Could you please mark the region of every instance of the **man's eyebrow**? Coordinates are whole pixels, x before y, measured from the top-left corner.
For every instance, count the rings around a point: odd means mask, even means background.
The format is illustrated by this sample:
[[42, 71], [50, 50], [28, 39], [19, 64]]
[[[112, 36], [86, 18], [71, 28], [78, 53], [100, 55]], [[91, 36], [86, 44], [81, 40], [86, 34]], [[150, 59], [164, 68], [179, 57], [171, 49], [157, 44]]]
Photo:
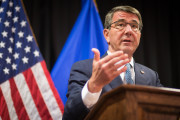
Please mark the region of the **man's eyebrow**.
[[118, 20], [113, 22], [112, 24], [120, 22], [125, 22], [125, 19], [118, 19]]
[[[124, 19], [120, 19], [116, 21], [113, 23], [122, 22], [126, 22], [126, 20]], [[139, 24], [136, 20], [132, 20], [133, 23], [135, 23]]]
[[134, 22], [138, 24], [139, 24], [136, 20], [132, 20], [132, 22]]

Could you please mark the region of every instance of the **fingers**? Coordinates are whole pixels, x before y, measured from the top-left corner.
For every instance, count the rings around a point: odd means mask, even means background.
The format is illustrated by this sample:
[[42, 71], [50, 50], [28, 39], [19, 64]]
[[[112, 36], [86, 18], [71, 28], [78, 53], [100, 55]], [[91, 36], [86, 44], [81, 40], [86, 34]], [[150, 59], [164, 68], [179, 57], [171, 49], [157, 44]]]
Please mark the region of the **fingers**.
[[121, 68], [126, 64], [129, 62], [128, 55], [123, 53], [123, 51], [117, 51], [113, 53], [112, 53], [109, 55], [101, 59], [100, 58], [100, 53], [98, 49], [94, 48], [92, 48], [92, 50], [94, 53], [94, 62], [98, 63], [100, 66], [101, 67], [103, 67], [103, 69], [110, 69], [108, 70], [114, 69], [116, 72], [118, 68], [119, 71], [120, 69]]
[[114, 64], [114, 69], [116, 70], [120, 70], [123, 66], [124, 68], [124, 65], [130, 62], [130, 61], [127, 54], [126, 54], [119, 58], [120, 60]]
[[125, 64], [129, 63], [130, 59], [129, 61], [128, 55], [124, 54], [120, 56], [112, 59], [106, 63], [104, 63], [103, 68], [108, 70], [109, 72], [109, 73], [113, 74], [114, 77], [116, 77], [121, 74], [121, 73], [126, 71], [127, 68], [126, 68]]
[[117, 51], [113, 53], [112, 53], [109, 55], [105, 57], [100, 61], [103, 63], [105, 63], [111, 60], [112, 59], [120, 56], [123, 55], [123, 51]]
[[99, 61], [100, 59], [100, 53], [98, 49], [94, 48], [92, 48], [92, 50], [94, 53], [94, 59], [95, 61]]
[[121, 54], [123, 55], [113, 58], [107, 62], [107, 67], [114, 67], [112, 68], [116, 69], [120, 67], [129, 62], [128, 55], [126, 54]]
[[114, 76], [118, 76], [119, 75], [127, 70], [127, 68], [128, 67], [124, 66], [123, 67], [114, 72]]
[[114, 75], [117, 76], [122, 73], [126, 71], [127, 70], [127, 66], [126, 68], [125, 64], [129, 63], [129, 59], [126, 59], [121, 62], [115, 65], [114, 70]]
[[102, 87], [109, 83], [115, 78], [123, 72], [125, 72], [127, 68], [125, 65], [126, 64], [129, 62], [128, 55], [123, 53], [122, 51], [117, 51], [110, 54], [101, 59], [100, 58], [100, 53], [98, 49], [94, 48], [91, 50], [94, 52], [94, 56], [93, 65], [92, 75], [89, 81], [88, 88], [91, 92], [95, 92], [101, 89], [102, 89]]

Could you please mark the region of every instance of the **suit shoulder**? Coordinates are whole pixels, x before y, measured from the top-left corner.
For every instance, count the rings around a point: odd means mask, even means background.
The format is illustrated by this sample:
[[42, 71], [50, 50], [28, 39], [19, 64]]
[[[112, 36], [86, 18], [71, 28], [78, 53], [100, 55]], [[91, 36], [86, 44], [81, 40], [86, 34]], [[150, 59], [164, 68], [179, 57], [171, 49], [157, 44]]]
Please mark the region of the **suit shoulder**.
[[71, 69], [71, 71], [78, 71], [91, 73], [92, 69], [92, 67], [93, 59], [88, 59], [84, 60], [78, 61], [74, 63]]
[[81, 67], [85, 66], [83, 67], [88, 66], [90, 66], [88, 65], [92, 66], [93, 59], [87, 59], [85, 60], [81, 60], [74, 63], [72, 67], [79, 67], [77, 66]]

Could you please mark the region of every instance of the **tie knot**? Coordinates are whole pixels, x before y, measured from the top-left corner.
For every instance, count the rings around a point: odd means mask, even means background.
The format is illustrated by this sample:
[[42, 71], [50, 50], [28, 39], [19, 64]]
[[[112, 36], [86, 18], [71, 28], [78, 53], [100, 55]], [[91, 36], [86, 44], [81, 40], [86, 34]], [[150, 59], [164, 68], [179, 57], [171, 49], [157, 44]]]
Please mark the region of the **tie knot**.
[[127, 63], [126, 65], [127, 69], [130, 69], [131, 67], [130, 63]]

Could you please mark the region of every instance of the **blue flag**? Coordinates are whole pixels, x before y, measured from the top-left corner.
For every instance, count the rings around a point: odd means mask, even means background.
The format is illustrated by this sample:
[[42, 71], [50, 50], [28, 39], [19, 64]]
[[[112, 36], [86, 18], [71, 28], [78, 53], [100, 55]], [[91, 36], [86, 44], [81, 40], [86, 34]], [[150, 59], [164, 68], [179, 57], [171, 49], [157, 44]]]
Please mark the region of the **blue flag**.
[[94, 2], [92, 1], [94, 0], [83, 0], [82, 3], [82, 9], [72, 30], [64, 46], [51, 72], [51, 76], [63, 102], [65, 104], [67, 99], [66, 96], [68, 85], [68, 81], [70, 73], [71, 68], [73, 64], [74, 63], [80, 60], [89, 59], [89, 58], [93, 58], [94, 54], [91, 50], [93, 48], [98, 48], [102, 56], [106, 51], [108, 47], [108, 45], [103, 35], [103, 26], [99, 15]]

